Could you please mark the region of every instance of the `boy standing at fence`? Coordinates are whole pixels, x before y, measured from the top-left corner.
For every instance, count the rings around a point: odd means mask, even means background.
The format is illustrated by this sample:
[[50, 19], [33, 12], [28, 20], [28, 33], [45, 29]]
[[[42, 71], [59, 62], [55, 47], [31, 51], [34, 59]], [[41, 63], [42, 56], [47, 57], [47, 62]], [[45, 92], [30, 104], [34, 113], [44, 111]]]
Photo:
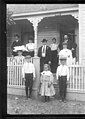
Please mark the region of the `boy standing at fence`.
[[31, 56], [30, 55], [25, 57], [25, 61], [22, 68], [22, 76], [25, 81], [25, 85], [26, 97], [28, 100], [28, 86], [29, 88], [29, 99], [32, 95], [31, 96], [32, 93], [33, 81], [35, 78], [35, 69], [34, 65], [31, 61]]
[[60, 101], [67, 102], [65, 101], [66, 99], [66, 92], [67, 86], [69, 79], [69, 70], [67, 65], [66, 64], [66, 59], [67, 61], [66, 57], [62, 56], [60, 56], [59, 60], [60, 58], [60, 66], [58, 66], [57, 70], [56, 75], [59, 85], [59, 89]]

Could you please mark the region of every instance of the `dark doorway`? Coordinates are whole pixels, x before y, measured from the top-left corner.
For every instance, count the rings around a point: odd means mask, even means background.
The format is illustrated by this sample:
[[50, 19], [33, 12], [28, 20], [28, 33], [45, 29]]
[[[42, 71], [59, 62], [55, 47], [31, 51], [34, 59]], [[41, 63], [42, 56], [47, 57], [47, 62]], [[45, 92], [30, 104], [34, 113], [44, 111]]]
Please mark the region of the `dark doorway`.
[[[28, 43], [30, 38], [30, 37], [34, 37], [34, 32], [33, 31], [31, 32], [26, 32], [22, 33], [21, 38], [24, 45]], [[34, 40], [33, 41], [34, 43]]]

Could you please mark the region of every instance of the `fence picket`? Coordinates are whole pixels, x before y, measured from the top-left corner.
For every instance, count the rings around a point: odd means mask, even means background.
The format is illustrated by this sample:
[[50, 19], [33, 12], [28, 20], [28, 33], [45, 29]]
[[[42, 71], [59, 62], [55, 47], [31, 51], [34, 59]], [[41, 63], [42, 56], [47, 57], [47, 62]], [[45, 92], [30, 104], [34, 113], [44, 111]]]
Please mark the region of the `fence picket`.
[[83, 77], [83, 67], [82, 69], [82, 74], [81, 72], [82, 76], [82, 86], [84, 90], [84, 86]]
[[84, 76], [85, 72], [85, 66], [83, 69], [83, 88], [85, 91], [85, 74]]
[[72, 80], [71, 71], [71, 67], [69, 67], [69, 77], [70, 75], [69, 80], [69, 84], [70, 82], [69, 88], [72, 88], [71, 78]]
[[80, 73], [81, 69], [81, 67], [79, 67], [79, 71], [78, 80], [79, 80], [78, 85], [79, 85], [79, 89], [82, 89], [82, 84], [80, 76], [81, 71]]
[[75, 84], [77, 85], [75, 86], [77, 90], [78, 88], [78, 80], [79, 82], [78, 77], [78, 70], [79, 66], [78, 69], [76, 66], [75, 70], [76, 70], [75, 74], [76, 72]]
[[74, 71], [75, 67], [73, 67], [73, 73], [72, 71], [73, 81], [73, 89], [75, 89], [74, 77]]

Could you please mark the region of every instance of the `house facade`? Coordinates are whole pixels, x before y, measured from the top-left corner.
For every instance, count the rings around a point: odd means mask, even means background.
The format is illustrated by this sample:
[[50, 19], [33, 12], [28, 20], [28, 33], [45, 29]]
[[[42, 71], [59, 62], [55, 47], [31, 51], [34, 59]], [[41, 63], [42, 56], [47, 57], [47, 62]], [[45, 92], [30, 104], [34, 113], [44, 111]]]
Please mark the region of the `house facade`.
[[[8, 31], [7, 46], [7, 57], [11, 57], [11, 45], [14, 40], [14, 34], [19, 34], [20, 38], [24, 44], [28, 42], [30, 36], [33, 36], [34, 38], [35, 48], [33, 61], [36, 69], [37, 79], [34, 87], [36, 88], [38, 87], [39, 77], [39, 58], [37, 57], [38, 49], [41, 45], [41, 41], [44, 37], [45, 38], [48, 40], [48, 44], [49, 46], [52, 42], [52, 38], [54, 38], [54, 36], [59, 44], [63, 38], [64, 34], [68, 34], [70, 38], [73, 42], [75, 41], [77, 45], [76, 52], [77, 60], [79, 63], [80, 64], [85, 64], [85, 45], [84, 47], [85, 41], [85, 5], [83, 4], [29, 4], [31, 5], [25, 4], [8, 4], [7, 7], [10, 11], [13, 11], [13, 17], [15, 21], [16, 24], [9, 26], [7, 30]], [[74, 96], [72, 97], [75, 97], [75, 93]], [[80, 70], [77, 71], [80, 72]], [[76, 75], [77, 77], [77, 74]]]
[[77, 45], [77, 50], [76, 48], [77, 54], [77, 61], [79, 61], [79, 25], [78, 21], [79, 11], [79, 5], [75, 4], [43, 4], [43, 5], [41, 4], [37, 5], [39, 4], [26, 5], [28, 4], [21, 5], [17, 5], [15, 4], [11, 5], [11, 4], [7, 6], [11, 12], [12, 10], [13, 12], [13, 17], [15, 21], [16, 24], [9, 27], [8, 30], [8, 35], [7, 54], [9, 56], [11, 56], [10, 47], [10, 46], [14, 40], [13, 36], [14, 36], [15, 33], [19, 34], [21, 39], [24, 45], [29, 40], [29, 36], [31, 35], [34, 37], [34, 41], [36, 45], [35, 52], [35, 56], [37, 55], [37, 51], [38, 49], [41, 45], [41, 41], [44, 37], [45, 38], [48, 40], [48, 45], [50, 45], [52, 41], [52, 38], [56, 38], [58, 43], [60, 43], [62, 39], [64, 34], [74, 34], [74, 36], [70, 36], [73, 41], [75, 40], [75, 41]]

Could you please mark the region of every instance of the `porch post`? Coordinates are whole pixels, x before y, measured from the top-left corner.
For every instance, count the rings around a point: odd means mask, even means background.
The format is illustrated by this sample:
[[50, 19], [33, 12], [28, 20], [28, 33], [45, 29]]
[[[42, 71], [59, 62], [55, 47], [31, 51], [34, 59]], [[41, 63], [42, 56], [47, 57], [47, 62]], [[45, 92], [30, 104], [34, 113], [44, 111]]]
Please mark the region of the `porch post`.
[[79, 58], [80, 64], [84, 64], [83, 63], [85, 64], [84, 60], [85, 62], [85, 5], [83, 4], [79, 4]]
[[33, 21], [34, 33], [34, 38], [35, 46], [34, 55], [36, 58], [37, 55], [37, 51], [38, 53], [37, 48], [37, 38], [38, 26], [38, 21], [36, 20], [34, 21]]
[[38, 94], [40, 79], [40, 59], [37, 55], [38, 50], [37, 47], [37, 38], [38, 28], [38, 24], [41, 20], [43, 18], [30, 18], [27, 20], [31, 20], [29, 21], [33, 24], [34, 32], [34, 38], [35, 48], [34, 52], [33, 63], [35, 67], [36, 78], [33, 85], [33, 92], [32, 95], [33, 93], [33, 98], [37, 98], [36, 99], [38, 98]]
[[34, 30], [34, 40], [35, 46], [34, 55], [36, 58], [37, 54], [37, 39], [38, 27], [38, 23], [44, 18], [42, 17], [35, 17], [31, 18], [26, 18], [33, 24]]

